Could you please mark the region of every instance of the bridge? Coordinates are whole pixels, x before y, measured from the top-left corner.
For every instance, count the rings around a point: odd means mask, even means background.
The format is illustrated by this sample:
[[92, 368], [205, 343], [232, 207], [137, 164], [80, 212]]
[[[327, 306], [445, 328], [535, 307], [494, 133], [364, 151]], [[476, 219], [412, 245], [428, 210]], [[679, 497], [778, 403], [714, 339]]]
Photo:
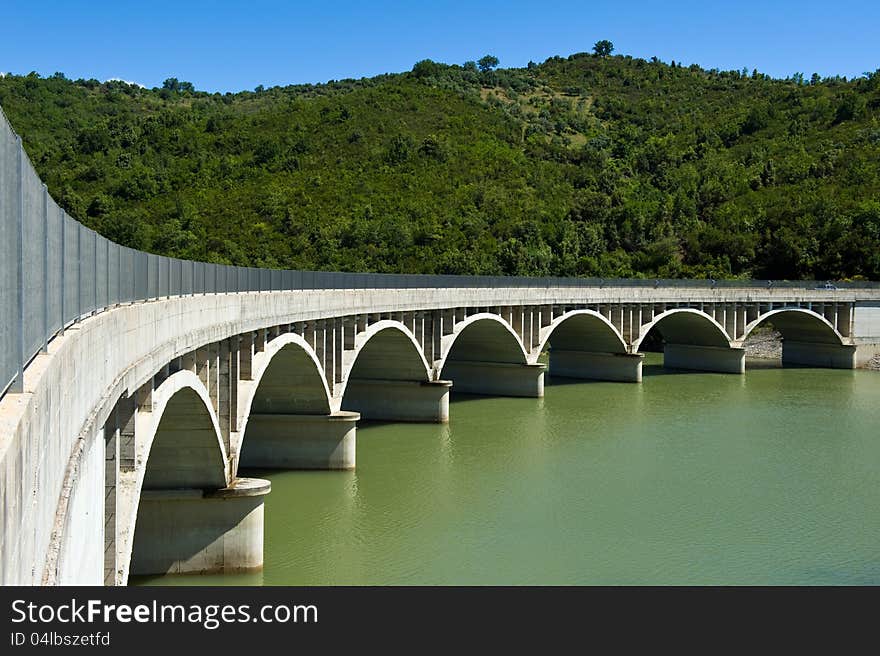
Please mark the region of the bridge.
[[545, 375], [638, 384], [642, 379], [642, 345], [651, 335], [661, 338], [664, 367], [743, 376], [746, 371], [744, 342], [755, 328], [770, 323], [783, 335], [783, 364], [853, 369], [880, 352], [880, 286], [868, 282], [826, 287], [813, 282], [617, 280], [360, 274], [266, 270], [175, 260], [118, 246], [76, 222], [57, 206], [36, 174], [14, 132], [0, 114], [0, 318], [0, 506], [3, 510], [0, 584], [124, 584], [135, 574], [247, 570], [263, 566], [263, 499], [270, 490], [268, 481], [238, 476], [245, 468], [354, 469], [358, 420], [449, 422], [451, 392], [527, 397], [543, 396]]

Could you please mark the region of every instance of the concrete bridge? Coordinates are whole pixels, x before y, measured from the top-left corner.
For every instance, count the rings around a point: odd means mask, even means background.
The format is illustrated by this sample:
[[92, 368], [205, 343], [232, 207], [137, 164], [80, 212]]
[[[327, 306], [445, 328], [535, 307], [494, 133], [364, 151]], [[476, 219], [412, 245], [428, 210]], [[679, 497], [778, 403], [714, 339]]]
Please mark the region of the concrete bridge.
[[269, 491], [267, 482], [238, 478], [239, 468], [348, 469], [356, 467], [356, 425], [359, 418], [397, 421], [448, 422], [450, 390], [493, 395], [537, 397], [544, 394], [545, 366], [538, 359], [548, 351], [550, 375], [639, 383], [643, 357], [638, 347], [653, 330], [664, 338], [664, 366], [741, 375], [745, 372], [743, 342], [756, 327], [769, 320], [783, 335], [783, 363], [851, 369], [877, 352], [880, 341], [880, 305], [873, 290], [581, 288], [551, 286], [540, 288], [487, 288], [294, 291], [199, 295], [127, 304], [88, 317], [65, 330], [26, 367], [23, 393], [7, 393], [0, 402], [4, 522], [3, 583], [125, 583], [130, 573], [233, 570], [262, 565], [262, 495]]
[[665, 367], [744, 375], [744, 342], [754, 329], [769, 322], [783, 334], [783, 364], [854, 369], [880, 350], [880, 290], [875, 286], [817, 289], [813, 283], [794, 284], [506, 279], [271, 272], [186, 262], [131, 251], [105, 241], [62, 214], [29, 168], [18, 141], [12, 149], [0, 123], [0, 223], [3, 231], [0, 297], [0, 506], [3, 510], [0, 584], [125, 584], [132, 573], [236, 571], [262, 567], [263, 501], [269, 482], [238, 476], [241, 468], [348, 469], [356, 467], [356, 429], [359, 419], [417, 422], [449, 422], [449, 391], [492, 395], [542, 397], [546, 375], [639, 384], [642, 377], [642, 344], [651, 333], [662, 338]]

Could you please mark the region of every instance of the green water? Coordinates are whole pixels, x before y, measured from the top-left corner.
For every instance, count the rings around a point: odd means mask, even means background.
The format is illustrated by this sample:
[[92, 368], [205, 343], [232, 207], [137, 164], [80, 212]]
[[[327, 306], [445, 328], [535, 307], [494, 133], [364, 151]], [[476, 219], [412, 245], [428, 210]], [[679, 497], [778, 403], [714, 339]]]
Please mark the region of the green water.
[[695, 373], [665, 374], [656, 365], [646, 366], [644, 384], [602, 383], [548, 384], [545, 399], [469, 398], [452, 402], [450, 425], [375, 424], [358, 428], [357, 472], [264, 472], [274, 485], [265, 507], [265, 570], [258, 575], [163, 577], [140, 582], [176, 584], [880, 584], [880, 374], [871, 372], [751, 367], [746, 376]]

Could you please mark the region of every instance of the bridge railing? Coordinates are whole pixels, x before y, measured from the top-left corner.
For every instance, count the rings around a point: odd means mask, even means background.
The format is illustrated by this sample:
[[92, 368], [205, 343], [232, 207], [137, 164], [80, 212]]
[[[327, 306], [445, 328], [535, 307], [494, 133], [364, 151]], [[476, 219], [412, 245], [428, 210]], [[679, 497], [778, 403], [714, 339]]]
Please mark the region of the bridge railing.
[[[671, 280], [635, 279], [557, 278], [360, 273], [263, 269], [222, 265], [166, 257], [126, 248], [105, 238], [73, 219], [52, 199], [25, 152], [21, 141], [0, 109], [0, 320], [0, 397], [9, 390], [22, 392], [24, 367], [61, 330], [86, 316], [123, 303], [186, 295], [290, 290], [499, 287], [740, 287], [815, 287], [815, 282]], [[857, 287], [880, 286], [876, 283], [853, 283]]]

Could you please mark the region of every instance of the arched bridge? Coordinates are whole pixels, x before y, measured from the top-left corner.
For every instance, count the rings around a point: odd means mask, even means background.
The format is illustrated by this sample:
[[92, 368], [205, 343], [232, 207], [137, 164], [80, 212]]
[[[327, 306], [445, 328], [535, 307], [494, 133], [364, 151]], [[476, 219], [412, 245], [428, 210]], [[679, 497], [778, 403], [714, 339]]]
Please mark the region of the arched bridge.
[[9, 127], [0, 120], [0, 226], [3, 230], [0, 366], [0, 505], [3, 509], [1, 584], [126, 583], [130, 574], [248, 569], [262, 567], [263, 499], [269, 482], [239, 477], [240, 468], [354, 469], [357, 420], [448, 422], [450, 391], [494, 395], [542, 397], [546, 370], [553, 376], [638, 383], [642, 377], [642, 344], [651, 334], [659, 337], [666, 367], [737, 374], [745, 373], [744, 341], [755, 328], [770, 322], [783, 336], [783, 363], [852, 369], [877, 353], [880, 343], [880, 289], [871, 285], [832, 288], [806, 283], [480, 278], [444, 276], [392, 276], [256, 270], [181, 261], [140, 253], [114, 245], [65, 216], [44, 190]]

